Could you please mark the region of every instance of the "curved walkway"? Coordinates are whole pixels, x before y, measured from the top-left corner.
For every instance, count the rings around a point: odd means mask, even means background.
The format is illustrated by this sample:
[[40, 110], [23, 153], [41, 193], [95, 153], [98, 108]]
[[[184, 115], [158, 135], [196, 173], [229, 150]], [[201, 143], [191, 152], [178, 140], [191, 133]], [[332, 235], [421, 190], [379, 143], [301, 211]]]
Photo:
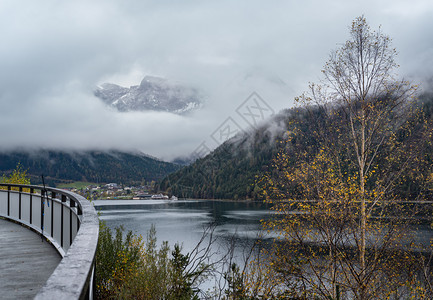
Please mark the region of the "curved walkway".
[[40, 235], [33, 231], [22, 226], [0, 218], [0, 299], [33, 299], [48, 279], [61, 260], [61, 256], [51, 244], [46, 241], [42, 241]]

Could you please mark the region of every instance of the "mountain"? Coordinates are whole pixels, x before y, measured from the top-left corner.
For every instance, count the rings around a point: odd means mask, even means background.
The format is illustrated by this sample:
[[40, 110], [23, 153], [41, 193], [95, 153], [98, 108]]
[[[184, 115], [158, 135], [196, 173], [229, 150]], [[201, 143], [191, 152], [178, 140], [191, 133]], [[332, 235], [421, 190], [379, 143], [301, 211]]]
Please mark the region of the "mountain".
[[53, 185], [63, 182], [82, 181], [100, 183], [108, 183], [112, 182], [133, 185], [138, 185], [158, 180], [170, 173], [178, 170], [180, 166], [170, 163], [161, 161], [139, 152], [105, 151], [67, 151], [47, 150], [0, 152], [0, 174], [8, 174], [20, 163], [25, 171], [27, 170], [33, 184], [40, 184], [42, 173], [46, 179], [48, 184]]
[[185, 114], [201, 107], [202, 101], [202, 97], [199, 92], [195, 89], [177, 84], [163, 78], [150, 76], [146, 76], [138, 86], [132, 86], [129, 88], [110, 83], [105, 83], [100, 86], [94, 91], [94, 95], [99, 98], [105, 103], [121, 112], [134, 111], [146, 111], [148, 110], [169, 112], [177, 114]]
[[[258, 181], [266, 171], [275, 172], [271, 165], [282, 149], [288, 158], [288, 166], [296, 164], [296, 156], [294, 151], [316, 153], [320, 146], [312, 134], [308, 134], [314, 130], [314, 126], [324, 126], [312, 121], [311, 115], [304, 110], [296, 108], [285, 110], [276, 115], [260, 128], [238, 135], [224, 143], [205, 157], [197, 160], [193, 163], [169, 175], [159, 183], [160, 190], [182, 197], [213, 199], [257, 199], [261, 197]], [[433, 93], [424, 93], [419, 99], [426, 117], [433, 123]], [[399, 192], [402, 197], [409, 197], [423, 188], [414, 180], [403, 184]], [[433, 165], [433, 143], [425, 149], [425, 159]], [[287, 142], [286, 133], [293, 130], [295, 124], [298, 131], [303, 132]], [[324, 112], [319, 110], [313, 112], [316, 118]]]
[[290, 119], [293, 114], [293, 110], [284, 110], [275, 116], [266, 124], [255, 130], [240, 134], [227, 141], [205, 157], [197, 160], [193, 163], [168, 176], [161, 181], [159, 186], [160, 190], [177, 195], [179, 197], [218, 199], [255, 199], [259, 197], [259, 188], [256, 184], [256, 177], [265, 172], [282, 145], [281, 141], [285, 139], [285, 133]]

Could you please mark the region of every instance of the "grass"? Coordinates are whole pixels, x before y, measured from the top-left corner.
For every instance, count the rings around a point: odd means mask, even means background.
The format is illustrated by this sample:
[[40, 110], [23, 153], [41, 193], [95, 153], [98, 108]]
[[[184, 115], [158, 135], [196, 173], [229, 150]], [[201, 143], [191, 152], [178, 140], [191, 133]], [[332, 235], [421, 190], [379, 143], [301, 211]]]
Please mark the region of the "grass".
[[89, 182], [77, 181], [76, 182], [68, 183], [59, 183], [57, 186], [57, 188], [73, 188], [80, 189], [85, 188], [90, 185], [98, 185], [95, 183]]

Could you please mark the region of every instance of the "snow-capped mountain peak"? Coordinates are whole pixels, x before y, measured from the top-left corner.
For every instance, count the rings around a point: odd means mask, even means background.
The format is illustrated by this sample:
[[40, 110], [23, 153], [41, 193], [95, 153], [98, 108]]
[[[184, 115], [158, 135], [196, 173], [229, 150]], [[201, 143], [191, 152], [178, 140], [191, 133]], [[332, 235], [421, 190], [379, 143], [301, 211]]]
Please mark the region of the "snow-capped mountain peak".
[[202, 101], [202, 97], [197, 89], [186, 87], [168, 80], [164, 78], [151, 76], [145, 76], [140, 84], [129, 88], [110, 83], [105, 83], [97, 87], [94, 94], [108, 105], [122, 112], [131, 111], [145, 111], [149, 110], [158, 111], [165, 111], [180, 114], [184, 114], [201, 107]]

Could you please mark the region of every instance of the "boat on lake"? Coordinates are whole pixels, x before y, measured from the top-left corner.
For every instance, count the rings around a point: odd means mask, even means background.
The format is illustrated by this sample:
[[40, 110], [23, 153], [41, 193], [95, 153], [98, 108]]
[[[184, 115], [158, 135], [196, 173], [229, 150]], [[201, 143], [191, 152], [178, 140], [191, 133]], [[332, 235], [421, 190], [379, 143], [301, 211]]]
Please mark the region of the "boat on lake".
[[151, 196], [152, 201], [153, 200], [168, 199], [170, 198], [166, 195], [160, 194], [155, 194]]

